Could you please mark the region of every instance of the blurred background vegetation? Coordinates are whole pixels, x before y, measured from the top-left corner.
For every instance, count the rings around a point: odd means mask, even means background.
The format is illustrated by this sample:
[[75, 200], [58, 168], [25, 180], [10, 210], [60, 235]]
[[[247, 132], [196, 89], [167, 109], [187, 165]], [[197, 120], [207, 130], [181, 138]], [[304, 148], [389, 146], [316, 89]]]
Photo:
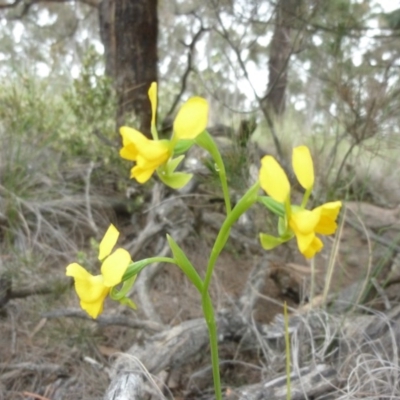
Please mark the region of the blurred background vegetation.
[[[231, 174], [239, 168], [247, 168], [244, 159], [252, 157], [247, 138], [260, 154], [274, 154], [285, 166], [289, 163], [293, 146], [306, 143], [313, 153], [317, 175], [316, 195], [321, 201], [334, 198], [367, 201], [383, 207], [393, 207], [400, 203], [399, 155], [400, 145], [400, 8], [396, 1], [362, 0], [186, 0], [0, 0], [0, 272], [25, 282], [40, 284], [50, 267], [55, 276], [64, 276], [64, 267], [88, 242], [88, 237], [100, 238], [113, 212], [126, 212], [128, 216], [147, 199], [128, 177], [129, 164], [118, 158], [120, 142], [118, 127], [125, 123], [149, 133], [150, 105], [146, 93], [152, 81], [159, 81], [158, 126], [167, 134], [179, 105], [191, 95], [204, 96], [210, 104], [209, 129], [217, 136], [227, 136], [237, 144], [236, 153], [226, 161]], [[90, 247], [81, 258], [96, 259], [95, 251]], [[53, 305], [61, 305], [65, 298], [56, 295]], [[40, 310], [48, 310], [48, 303], [42, 302]]]
[[223, 143], [224, 136], [236, 145], [225, 153], [231, 185], [246, 187], [246, 169], [264, 153], [274, 154], [285, 165], [289, 165], [292, 146], [306, 143], [313, 153], [317, 175], [316, 196], [321, 201], [334, 198], [367, 201], [385, 207], [397, 206], [400, 199], [399, 161], [400, 107], [400, 10], [393, 1], [363, 0], [337, 0], [326, 2], [310, 0], [209, 0], [204, 2], [171, 0], [83, 0], [79, 1], [1, 0], [0, 8], [0, 235], [3, 241], [2, 252], [15, 261], [3, 264], [11, 275], [21, 274], [23, 269], [10, 267], [24, 259], [37, 270], [40, 258], [45, 272], [49, 262], [59, 265], [61, 259], [69, 262], [90, 235], [99, 238], [112, 213], [117, 210], [129, 213], [141, 205], [146, 198], [128, 177], [129, 164], [118, 158], [120, 142], [118, 127], [126, 123], [149, 134], [150, 106], [147, 96], [148, 87], [153, 80], [159, 81], [158, 125], [161, 131], [169, 135], [172, 119], [182, 101], [193, 95], [203, 95], [210, 104], [209, 130]]
[[[149, 134], [150, 104], [147, 97], [148, 86], [156, 79], [159, 83], [158, 126], [167, 135], [179, 104], [193, 94], [204, 96], [210, 103], [210, 131], [217, 136], [227, 136], [237, 144], [226, 160], [230, 172], [241, 171], [229, 181], [243, 180], [242, 172], [252, 161], [247, 139], [260, 150], [255, 154], [272, 153], [287, 166], [293, 146], [304, 143], [311, 148], [315, 161], [318, 181], [315, 194], [322, 200], [338, 197], [345, 199], [364, 200], [386, 207], [398, 205], [400, 197], [399, 163], [400, 105], [400, 10], [393, 1], [363, 0], [337, 0], [326, 2], [310, 0], [209, 0], [204, 2], [171, 0], [83, 0], [79, 1], [1, 0], [0, 9], [0, 234], [6, 245], [5, 253], [18, 249], [18, 256], [31, 254], [31, 248], [47, 246], [56, 256], [70, 259], [68, 249], [76, 253], [77, 239], [84, 238], [87, 231], [98, 236], [97, 223], [109, 220], [102, 213], [104, 204], [131, 210], [143, 201], [142, 197], [126, 204], [126, 193], [135, 186], [128, 178], [127, 164], [118, 158], [119, 137], [118, 127], [125, 123], [141, 128], [144, 133]], [[39, 252], [34, 256], [47, 258], [51, 252]]]
[[[211, 105], [210, 126], [225, 125], [237, 133], [243, 120], [253, 121], [255, 130], [252, 138], [265, 151], [285, 159], [293, 145], [307, 142], [319, 162], [318, 174], [322, 188], [348, 196], [372, 196], [375, 202], [397, 204], [400, 188], [396, 185], [382, 197], [380, 184], [389, 181], [394, 184], [392, 162], [398, 161], [396, 156], [399, 131], [399, 11], [391, 1], [359, 1], [337, 0], [328, 2], [287, 0], [269, 1], [210, 0], [206, 2], [167, 0], [113, 2], [109, 0], [63, 1], [28, 0], [20, 1], [5, 0], [0, 3], [1, 27], [0, 31], [1, 137], [3, 143], [2, 169], [9, 169], [16, 150], [10, 152], [5, 148], [29, 141], [31, 149], [51, 149], [69, 160], [75, 156], [108, 164], [117, 162], [114, 148], [119, 146], [118, 126], [124, 123], [137, 124], [147, 134], [150, 115], [147, 88], [154, 79], [159, 81], [160, 91], [159, 126], [167, 131], [172, 117], [181, 101], [194, 94], [205, 96]], [[372, 191], [371, 178], [379, 187]], [[355, 183], [357, 194], [348, 186]], [[356, 186], [361, 182], [368, 182], [363, 188]]]

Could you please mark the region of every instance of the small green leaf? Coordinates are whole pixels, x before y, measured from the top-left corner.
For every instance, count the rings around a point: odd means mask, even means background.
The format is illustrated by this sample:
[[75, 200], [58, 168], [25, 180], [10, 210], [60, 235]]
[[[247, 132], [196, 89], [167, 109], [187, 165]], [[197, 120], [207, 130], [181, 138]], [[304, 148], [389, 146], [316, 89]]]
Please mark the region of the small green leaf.
[[172, 174], [184, 158], [186, 156], [182, 155], [180, 156], [169, 160], [166, 165], [167, 174]]
[[262, 246], [265, 250], [269, 250], [273, 249], [281, 244], [285, 242], [285, 240], [279, 237], [274, 237], [274, 236], [262, 233], [260, 233], [260, 241]]
[[185, 153], [192, 147], [194, 143], [195, 143], [193, 139], [182, 139], [184, 140], [179, 140], [176, 144], [174, 148], [174, 155], [177, 155]]
[[192, 178], [193, 174], [190, 174], [182, 172], [174, 172], [180, 163], [184, 159], [184, 155], [179, 156], [174, 159], [169, 160], [167, 164], [161, 166], [157, 169], [157, 173], [161, 181], [166, 185], [174, 189], [179, 189], [186, 185]]
[[172, 188], [173, 189], [179, 189], [183, 187], [190, 181], [194, 174], [190, 174], [181, 172], [177, 172], [169, 175], [167, 174], [164, 175], [160, 173], [158, 173], [158, 175], [161, 181], [166, 185]]
[[113, 287], [110, 292], [110, 298], [116, 301], [119, 301], [126, 297], [126, 296], [131, 289], [136, 279], [137, 275], [135, 275], [124, 281], [123, 280], [122, 288], [118, 291], [116, 287]]
[[280, 237], [284, 236], [287, 233], [288, 229], [287, 218], [285, 217], [279, 217], [278, 224], [278, 232]]
[[123, 298], [117, 301], [122, 305], [124, 305], [129, 307], [135, 310], [137, 309], [137, 307], [135, 303], [130, 299], [126, 297]]
[[281, 203], [268, 196], [259, 196], [259, 201], [271, 211], [271, 212], [280, 217], [283, 217], [285, 214], [285, 209], [284, 204]]
[[203, 287], [203, 282], [202, 280], [193, 266], [190, 262], [185, 254], [171, 236], [167, 235], [167, 239], [170, 247], [173, 254], [174, 259], [176, 263], [182, 270], [189, 279], [194, 285], [201, 294]]
[[[145, 267], [153, 262], [152, 259], [144, 259], [130, 264], [124, 274], [124, 275], [122, 279], [123, 281], [127, 281], [132, 278], [136, 276], [139, 272], [145, 268]], [[114, 287], [112, 290], [113, 291]]]
[[124, 281], [123, 282], [122, 288], [118, 291], [116, 287], [113, 287], [110, 292], [110, 298], [115, 301], [118, 301], [120, 304], [128, 306], [131, 308], [136, 310], [137, 308], [136, 304], [130, 299], [127, 296], [133, 285], [136, 279], [137, 275], [135, 275]]
[[224, 168], [221, 156], [218, 147], [213, 138], [207, 131], [203, 131], [200, 135], [198, 135], [195, 139], [196, 144], [207, 151], [212, 157], [217, 164], [217, 167], [220, 168], [220, 163], [222, 163], [223, 168]]

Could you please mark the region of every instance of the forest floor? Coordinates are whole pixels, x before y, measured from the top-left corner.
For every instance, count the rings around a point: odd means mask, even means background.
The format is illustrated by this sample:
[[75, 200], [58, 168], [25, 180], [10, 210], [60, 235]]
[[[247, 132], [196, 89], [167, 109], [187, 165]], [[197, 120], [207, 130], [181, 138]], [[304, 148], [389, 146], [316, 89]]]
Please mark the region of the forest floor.
[[[96, 266], [96, 247], [90, 240], [94, 233], [78, 224], [71, 230], [75, 247], [57, 256], [53, 248], [51, 257], [37, 257], [37, 251], [28, 247], [34, 238], [21, 235], [27, 240], [7, 245], [4, 233], [0, 267], [0, 400], [23, 400], [102, 399], [108, 387], [113, 363], [118, 355], [128, 351], [132, 345], [144, 342], [153, 332], [149, 329], [127, 327], [123, 320], [151, 321], [165, 327], [177, 326], [184, 321], [202, 317], [201, 302], [198, 294], [178, 268], [165, 265], [160, 266], [151, 281], [147, 295], [151, 303], [150, 312], [134, 291], [131, 298], [138, 303], [138, 310], [134, 311], [107, 300], [104, 312], [105, 320], [92, 321], [75, 312], [79, 305], [69, 278], [64, 276], [66, 265], [78, 257]], [[323, 306], [320, 301], [327, 284], [327, 273], [330, 263], [334, 263], [333, 276], [329, 284], [330, 296], [338, 292], [343, 300], [344, 290], [359, 282], [367, 291], [349, 291], [347, 301], [358, 308], [347, 313], [361, 313], [367, 310], [386, 310], [388, 303], [392, 309], [399, 303], [398, 273], [394, 268], [400, 222], [395, 211], [372, 206], [365, 203], [349, 203], [349, 208], [338, 232], [339, 248], [336, 252], [334, 238], [326, 238], [323, 252], [315, 258], [316, 286], [312, 307], [316, 309]], [[295, 240], [271, 252], [267, 259], [257, 240], [257, 232], [267, 226], [257, 210], [236, 227], [236, 238], [230, 239], [217, 264], [211, 288], [211, 295], [217, 311], [235, 309], [256, 263], [265, 262], [266, 275], [258, 293], [251, 315], [254, 324], [266, 325], [272, 323], [277, 315], [282, 314], [284, 301], [289, 305], [290, 314], [305, 313], [310, 309], [311, 264], [298, 254]], [[179, 243], [202, 276], [211, 247], [217, 232], [215, 227], [223, 218], [222, 210], [204, 195], [167, 198], [179, 208], [172, 219], [186, 218], [182, 210], [182, 203], [189, 215], [190, 232]], [[104, 232], [110, 219], [121, 232], [120, 246], [135, 250], [134, 260], [155, 255], [159, 251], [169, 227], [177, 228], [170, 218], [160, 231], [148, 237], [137, 249], [137, 239], [149, 223], [149, 207], [142, 207], [133, 212], [104, 204], [94, 206], [96, 213], [91, 218], [99, 232]], [[212, 388], [208, 346], [203, 353], [179, 369], [167, 369], [157, 373], [155, 377], [166, 397], [178, 400], [200, 398]], [[222, 376], [224, 391], [227, 397], [232, 388], [259, 382], [264, 378], [266, 365], [261, 349], [242, 351], [235, 341], [221, 344]], [[122, 322], [115, 324], [108, 321], [117, 316], [123, 317]], [[144, 194], [143, 205], [151, 202], [150, 194]], [[383, 222], [381, 215], [387, 215], [389, 219]], [[377, 287], [370, 287], [372, 277]], [[30, 234], [35, 235], [34, 229], [30, 228]], [[152, 312], [156, 320], [149, 317]], [[371, 222], [373, 212], [376, 218]], [[333, 299], [329, 304], [335, 307]], [[383, 239], [378, 243], [376, 237]]]

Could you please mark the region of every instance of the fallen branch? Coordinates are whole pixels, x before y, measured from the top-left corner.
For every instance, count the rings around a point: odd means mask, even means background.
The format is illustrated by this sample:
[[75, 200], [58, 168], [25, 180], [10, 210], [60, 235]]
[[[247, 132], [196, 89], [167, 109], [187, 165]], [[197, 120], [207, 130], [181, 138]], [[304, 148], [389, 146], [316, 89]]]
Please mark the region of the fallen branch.
[[31, 287], [12, 289], [12, 279], [6, 274], [0, 275], [0, 309], [4, 307], [10, 300], [20, 298], [25, 298], [34, 295], [44, 295], [56, 293], [61, 293], [67, 289], [72, 286], [72, 280], [66, 279], [58, 280], [50, 282], [35, 285]]
[[[327, 394], [335, 390], [339, 382], [337, 371], [330, 366], [324, 364], [320, 364], [313, 367], [309, 367], [303, 368], [299, 371], [291, 374], [291, 400], [305, 400]], [[226, 398], [228, 400], [232, 399], [239, 400], [287, 400], [287, 384], [286, 375], [281, 375], [280, 377], [264, 382], [258, 384], [240, 388], [231, 392]]]
[[[289, 318], [289, 331], [292, 336], [292, 343], [302, 343], [294, 355], [291, 379], [291, 400], [298, 400], [314, 398], [337, 398], [345, 392], [346, 388], [350, 390], [361, 383], [354, 381], [358, 379], [357, 374], [351, 373], [352, 369], [359, 368], [357, 361], [361, 357], [370, 360], [372, 365], [382, 365], [383, 360], [392, 365], [398, 365], [398, 329], [400, 325], [400, 305], [386, 314], [352, 316], [347, 319], [331, 317], [323, 311], [314, 311], [305, 315], [295, 314]], [[186, 322], [157, 334], [150, 338], [142, 345], [136, 344], [117, 360], [111, 371], [113, 393], [108, 389], [105, 400], [141, 399], [123, 391], [126, 380], [139, 381], [143, 382], [142, 391], [146, 391], [146, 377], [157, 374], [162, 370], [179, 368], [189, 363], [206, 349], [208, 341], [206, 325], [202, 318]], [[217, 320], [220, 342], [234, 341], [256, 349], [262, 346], [268, 347], [276, 355], [284, 353], [284, 318], [276, 318], [273, 324], [263, 326], [249, 325], [242, 316], [232, 312], [219, 313]], [[272, 365], [269, 378], [259, 383], [226, 390], [224, 398], [228, 400], [283, 400], [287, 398], [286, 373], [277, 376]], [[323, 338], [329, 346], [333, 343], [337, 350], [332, 353], [333, 349], [328, 352], [319, 344], [315, 344]], [[364, 394], [369, 398], [375, 395], [372, 381], [371, 392]], [[121, 397], [114, 396], [116, 388], [120, 388]], [[307, 365], [299, 365], [301, 359], [307, 359]], [[315, 354], [315, 345], [319, 348], [322, 353]], [[340, 356], [329, 358], [329, 354], [336, 354]], [[138, 360], [144, 365], [138, 369]], [[363, 379], [372, 379], [369, 374]], [[201, 397], [210, 400], [213, 397]], [[388, 354], [393, 358], [388, 361]]]
[[40, 373], [48, 375], [53, 374], [62, 374], [66, 372], [63, 367], [57, 364], [47, 363], [42, 364], [35, 362], [23, 362], [19, 363], [0, 363], [0, 371], [3, 371], [0, 375], [0, 381], [6, 381], [12, 379], [21, 379], [22, 373]]
[[110, 315], [112, 316], [102, 315], [97, 318], [98, 319], [93, 319], [80, 309], [63, 309], [61, 310], [56, 310], [40, 315], [44, 318], [52, 319], [55, 318], [62, 318], [66, 317], [71, 318], [77, 318], [86, 320], [94, 322], [102, 326], [123, 326], [135, 329], [143, 329], [151, 333], [163, 331], [165, 328], [163, 325], [153, 321], [147, 320], [142, 320], [127, 318], [126, 316], [118, 315]]
[[[129, 394], [122, 389], [126, 387], [126, 382], [139, 382], [143, 375], [143, 370], [137, 367], [137, 359], [144, 366], [148, 374], [154, 375], [167, 368], [172, 369], [179, 368], [189, 363], [208, 346], [208, 332], [204, 317], [184, 322], [179, 325], [166, 330], [146, 340], [144, 344], [135, 344], [124, 354], [118, 358], [112, 369], [112, 381], [104, 399], [109, 400], [122, 400], [126, 399], [135, 400], [142, 399], [133, 392]], [[247, 340], [252, 336], [250, 326], [239, 316], [235, 316], [230, 313], [220, 313], [217, 320], [220, 342]], [[120, 393], [119, 397], [114, 393]]]

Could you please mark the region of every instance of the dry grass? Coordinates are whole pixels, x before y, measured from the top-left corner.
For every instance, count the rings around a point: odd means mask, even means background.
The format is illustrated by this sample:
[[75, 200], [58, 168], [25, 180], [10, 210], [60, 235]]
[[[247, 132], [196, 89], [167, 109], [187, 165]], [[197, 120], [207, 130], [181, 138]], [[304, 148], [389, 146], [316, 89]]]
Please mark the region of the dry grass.
[[[24, 392], [35, 393], [53, 400], [66, 398], [101, 399], [109, 380], [107, 371], [111, 364], [110, 354], [127, 349], [135, 338], [143, 334], [120, 327], [101, 327], [76, 319], [62, 319], [43, 321], [40, 316], [44, 312], [77, 304], [73, 293], [56, 293], [45, 296], [34, 296], [27, 299], [13, 300], [7, 306], [0, 333], [2, 340], [1, 389], [6, 399], [19, 399]], [[89, 218], [84, 194], [44, 201], [25, 200], [18, 203], [19, 221], [23, 221], [23, 229], [17, 223], [6, 234], [14, 236], [14, 241], [4, 242], [2, 246], [2, 271], [7, 271], [14, 276], [14, 285], [27, 286], [48, 280], [49, 275], [63, 279], [65, 265], [75, 259], [78, 252], [86, 248], [86, 260], [94, 262], [96, 252], [87, 247], [88, 239], [96, 234], [89, 228], [91, 220], [104, 229], [110, 211], [95, 202], [90, 204], [92, 214]], [[398, 384], [395, 378], [398, 372], [397, 355], [365, 351], [366, 346], [354, 346], [360, 342], [350, 339], [346, 330], [346, 323], [353, 320], [354, 316], [334, 316], [324, 311], [316, 311], [299, 315], [297, 325], [291, 331], [292, 369], [299, 372], [303, 366], [327, 362], [337, 366], [340, 377], [347, 381], [337, 390], [334, 398], [348, 399], [357, 398], [379, 398], [398, 395]], [[268, 338], [260, 336], [256, 348], [246, 350], [237, 345], [225, 346], [221, 349], [221, 367], [226, 388], [274, 377], [284, 372], [285, 349], [282, 341], [272, 346]], [[165, 311], [165, 323], [177, 323], [186, 315], [196, 316], [199, 311], [193, 303], [194, 309], [187, 310], [188, 302], [170, 297], [182, 283], [176, 272], [167, 270], [160, 277], [156, 287], [157, 297], [156, 306]], [[243, 255], [239, 252], [235, 255], [225, 255], [217, 270], [216, 285], [213, 289], [220, 308], [235, 303], [236, 285], [244, 278], [237, 277], [238, 283], [233, 282], [228, 271], [243, 269]], [[209, 384], [210, 368], [206, 359], [196, 361], [176, 378], [178, 385], [174, 392], [177, 399], [182, 390], [199, 399], [207, 394], [206, 388]], [[151, 385], [158, 394], [163, 385], [163, 377], [155, 376]], [[341, 347], [352, 347], [351, 355], [340, 358]], [[106, 304], [107, 313], [113, 312], [114, 305]], [[35, 227], [38, 220], [42, 221], [40, 227]], [[173, 307], [165, 307], [173, 300]], [[367, 310], [356, 309], [357, 314]], [[281, 304], [283, 299], [278, 297], [277, 302]], [[394, 335], [395, 326], [390, 326]]]
[[[115, 214], [109, 198], [122, 196], [114, 181], [119, 178], [110, 171], [109, 185], [95, 175], [103, 165], [84, 158], [71, 162], [61, 150], [56, 133], [63, 113], [54, 111], [52, 119], [36, 118], [49, 105], [32, 95], [35, 101], [27, 102], [26, 112], [34, 103], [38, 107], [18, 119], [3, 114], [0, 127], [0, 276], [12, 277], [13, 290], [24, 288], [31, 289], [37, 285], [51, 286], [51, 293], [10, 300], [1, 310], [0, 321], [0, 400], [29, 399], [102, 399], [110, 378], [109, 373], [115, 354], [127, 350], [134, 341], [141, 341], [148, 335], [144, 330], [115, 326], [103, 326], [76, 318], [45, 319], [41, 316], [48, 311], [79, 306], [75, 295], [60, 283], [70, 282], [65, 278], [65, 265], [77, 259], [96, 269], [96, 243]], [[244, 348], [241, 343], [228, 343], [221, 347], [221, 369], [226, 390], [242, 385], [273, 378], [285, 372], [285, 347], [283, 338], [273, 339], [260, 333], [256, 328], [271, 321], [280, 311], [285, 300], [290, 302], [292, 316], [291, 335], [292, 371], [298, 373], [306, 366], [328, 363], [337, 367], [340, 384], [330, 399], [400, 398], [398, 350], [398, 322], [373, 308], [351, 303], [352, 314], [336, 315], [326, 310], [314, 309], [306, 313], [297, 310], [298, 306], [272, 279], [268, 279], [258, 301], [250, 328], [259, 335], [253, 348]], [[396, 143], [388, 149], [371, 141], [356, 150], [349, 160], [357, 167], [355, 176], [343, 183], [346, 190], [357, 180], [368, 182], [368, 189], [380, 204], [397, 204], [400, 198], [396, 173], [398, 160]], [[201, 315], [198, 299], [179, 270], [161, 269], [151, 292], [154, 304], [167, 326]], [[172, 371], [168, 379], [164, 376], [149, 377], [149, 385], [156, 398], [207, 398], [211, 388], [209, 359], [206, 352], [181, 371]], [[217, 267], [212, 296], [219, 308], [236, 307], [236, 301], [253, 263], [254, 252], [230, 242]], [[287, 126], [281, 128], [285, 154], [289, 155], [294, 144], [309, 143], [315, 156], [317, 175], [327, 179], [319, 183], [320, 191], [333, 181], [348, 147], [345, 141], [339, 144], [335, 162], [325, 175], [324, 167], [330, 156], [334, 140], [321, 143], [316, 137], [296, 131], [298, 125], [289, 121]], [[328, 262], [327, 253], [317, 260], [317, 268], [325, 279], [316, 294], [330, 287], [334, 288], [371, 275], [364, 266], [350, 267], [344, 251], [355, 253], [346, 231], [342, 237], [340, 250], [328, 242], [327, 248], [333, 247], [332, 257]], [[202, 239], [195, 235], [186, 241], [192, 262], [202, 270], [209, 247], [208, 238], [214, 236], [215, 230], [204, 226]], [[391, 338], [389, 350], [378, 344], [378, 338], [366, 335], [360, 320], [371, 314], [387, 326], [386, 338]], [[142, 224], [144, 209], [135, 214], [134, 226], [127, 215], [116, 221], [127, 242], [132, 242]], [[289, 245], [280, 253], [275, 253], [283, 270], [293, 261], [307, 268]], [[369, 256], [375, 250], [358, 240], [356, 251], [365, 257], [373, 267], [380, 260]], [[119, 309], [114, 303], [106, 302], [107, 313], [131, 316], [132, 311]], [[283, 334], [282, 320], [276, 317], [275, 329]], [[349, 333], [356, 319], [360, 336]], [[8, 98], [18, 104], [19, 93], [15, 92]], [[202, 209], [205, 202], [203, 197], [199, 203], [190, 205]], [[398, 301], [397, 297], [389, 301], [393, 309]]]

